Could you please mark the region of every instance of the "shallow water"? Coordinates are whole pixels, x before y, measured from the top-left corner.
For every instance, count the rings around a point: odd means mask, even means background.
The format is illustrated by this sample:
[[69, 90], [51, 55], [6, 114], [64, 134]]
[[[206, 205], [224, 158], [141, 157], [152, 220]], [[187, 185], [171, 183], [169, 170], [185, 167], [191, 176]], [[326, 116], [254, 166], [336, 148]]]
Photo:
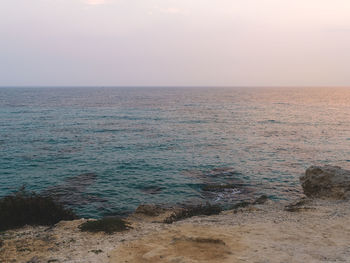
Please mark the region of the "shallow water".
[[[24, 184], [31, 190], [48, 192], [53, 188], [61, 194], [66, 193], [65, 201], [83, 216], [99, 216], [110, 213], [124, 213], [132, 210], [141, 203], [194, 203], [207, 201], [228, 203], [264, 193], [275, 199], [287, 199], [300, 194], [299, 177], [311, 164], [331, 164], [349, 168], [350, 156], [350, 89], [331, 88], [28, 88], [0, 88], [0, 196], [10, 193]], [[237, 184], [237, 188], [218, 192], [203, 191], [202, 186], [208, 184]], [[91, 173], [95, 176], [84, 183], [76, 183], [79, 178], [84, 181], [84, 173]], [[70, 192], [66, 186], [75, 181], [75, 190]]]

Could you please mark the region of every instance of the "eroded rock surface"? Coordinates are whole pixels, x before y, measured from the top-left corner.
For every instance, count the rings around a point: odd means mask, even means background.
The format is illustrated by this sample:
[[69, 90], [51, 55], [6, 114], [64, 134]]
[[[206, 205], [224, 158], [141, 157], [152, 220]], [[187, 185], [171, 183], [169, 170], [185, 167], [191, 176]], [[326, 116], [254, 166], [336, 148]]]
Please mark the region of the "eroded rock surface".
[[52, 227], [29, 227], [0, 233], [0, 238], [3, 242], [0, 252], [0, 262], [36, 262], [45, 263], [49, 262], [94, 263], [98, 262], [107, 263], [203, 263], [269, 262], [273, 263], [316, 262], [349, 262], [350, 254], [349, 246], [350, 234], [350, 202], [318, 199], [309, 199], [306, 204], [311, 209], [300, 209], [297, 214], [285, 210], [283, 204], [271, 203], [243, 208], [238, 212], [232, 210], [223, 212], [219, 215], [204, 217], [193, 217], [170, 224], [156, 223], [152, 221], [141, 221], [133, 222], [133, 228], [127, 231], [112, 234], [80, 232], [79, 226], [87, 220], [63, 221]]
[[305, 195], [309, 197], [338, 199], [341, 200], [346, 199], [350, 199], [350, 171], [337, 166], [311, 166], [306, 170], [305, 175], [300, 178]]
[[160, 215], [160, 214], [165, 212], [165, 209], [160, 206], [152, 204], [142, 204], [138, 206], [135, 212], [137, 214], [143, 214], [147, 216], [156, 216]]

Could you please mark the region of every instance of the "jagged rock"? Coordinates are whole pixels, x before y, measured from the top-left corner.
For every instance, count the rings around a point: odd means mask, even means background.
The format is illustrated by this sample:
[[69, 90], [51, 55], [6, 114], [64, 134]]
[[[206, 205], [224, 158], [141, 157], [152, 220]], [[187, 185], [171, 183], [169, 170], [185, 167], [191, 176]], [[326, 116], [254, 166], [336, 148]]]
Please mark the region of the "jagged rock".
[[152, 204], [140, 204], [135, 211], [135, 214], [143, 214], [149, 216], [157, 216], [164, 212], [165, 210], [165, 209], [159, 206]]
[[307, 205], [309, 204], [311, 199], [306, 198], [302, 198], [302, 199], [297, 200], [291, 203], [286, 206], [285, 206], [284, 210], [290, 212], [298, 212], [312, 209], [313, 208]]
[[263, 204], [267, 202], [269, 198], [268, 197], [267, 195], [261, 195], [260, 197], [253, 201], [254, 206], [256, 204]]
[[338, 199], [350, 199], [350, 171], [337, 166], [327, 166], [329, 165], [321, 167], [319, 166], [312, 166], [307, 169], [304, 176], [300, 177], [300, 179], [305, 195], [309, 197], [323, 198]]
[[168, 216], [163, 222], [167, 224], [171, 224], [174, 222], [178, 221], [195, 216], [207, 215], [206, 216], [221, 214], [219, 213], [223, 210], [220, 206], [214, 205], [207, 203], [206, 205], [202, 205], [190, 206], [174, 209], [171, 215]]

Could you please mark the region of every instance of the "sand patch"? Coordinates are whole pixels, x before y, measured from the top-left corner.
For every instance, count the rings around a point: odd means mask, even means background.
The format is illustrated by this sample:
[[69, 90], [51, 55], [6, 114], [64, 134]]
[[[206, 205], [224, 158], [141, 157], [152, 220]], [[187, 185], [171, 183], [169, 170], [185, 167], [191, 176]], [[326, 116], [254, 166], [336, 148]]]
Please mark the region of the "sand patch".
[[110, 255], [110, 263], [120, 263], [133, 262], [137, 263], [158, 262], [194, 262], [236, 262], [235, 255], [242, 251], [244, 247], [240, 242], [240, 235], [236, 235], [224, 228], [208, 226], [205, 227], [189, 224], [179, 226], [175, 226], [167, 230], [154, 234], [149, 235], [143, 238], [120, 246], [113, 251]]

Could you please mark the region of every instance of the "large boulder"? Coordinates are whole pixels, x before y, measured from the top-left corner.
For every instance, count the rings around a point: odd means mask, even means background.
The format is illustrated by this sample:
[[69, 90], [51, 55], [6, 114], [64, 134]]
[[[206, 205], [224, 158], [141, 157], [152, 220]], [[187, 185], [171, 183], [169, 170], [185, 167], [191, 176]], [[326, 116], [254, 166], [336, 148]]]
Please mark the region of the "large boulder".
[[300, 179], [305, 195], [309, 197], [323, 198], [336, 199], [350, 199], [350, 171], [337, 166], [329, 166], [327, 165], [322, 167], [320, 166], [312, 166], [307, 169], [304, 176], [300, 177]]

